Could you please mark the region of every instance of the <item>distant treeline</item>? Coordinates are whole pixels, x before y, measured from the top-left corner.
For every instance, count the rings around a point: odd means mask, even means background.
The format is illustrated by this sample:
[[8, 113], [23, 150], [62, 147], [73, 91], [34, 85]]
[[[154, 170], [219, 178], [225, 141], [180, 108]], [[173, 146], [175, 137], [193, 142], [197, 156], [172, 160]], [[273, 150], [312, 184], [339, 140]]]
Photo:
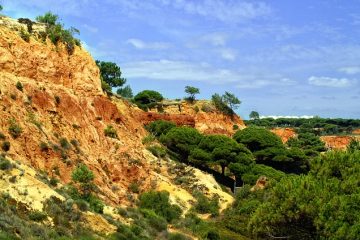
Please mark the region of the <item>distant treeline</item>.
[[307, 119], [303, 118], [280, 118], [276, 119], [272, 118], [266, 118], [249, 120], [245, 120], [245, 124], [248, 126], [251, 125], [260, 126], [268, 128], [282, 127], [286, 127], [295, 128], [299, 132], [310, 131], [318, 135], [341, 134], [350, 134], [356, 129], [360, 128], [360, 119], [346, 119], [338, 118], [334, 119], [326, 118], [315, 117]]

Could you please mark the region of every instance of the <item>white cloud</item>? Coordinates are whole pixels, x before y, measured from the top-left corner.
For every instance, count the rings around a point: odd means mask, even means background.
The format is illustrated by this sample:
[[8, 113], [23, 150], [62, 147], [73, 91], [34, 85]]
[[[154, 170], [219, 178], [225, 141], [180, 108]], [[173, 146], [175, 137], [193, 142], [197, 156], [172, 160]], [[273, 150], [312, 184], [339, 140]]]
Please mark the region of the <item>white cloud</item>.
[[129, 78], [143, 78], [165, 80], [174, 80], [197, 81], [201, 81], [214, 83], [218, 83], [229, 82], [239, 80], [240, 76], [236, 73], [232, 71], [225, 69], [215, 69], [209, 65], [205, 63], [199, 64], [188, 62], [165, 60], [161, 60], [157, 61], [143, 61], [126, 63], [122, 64], [122, 68], [125, 75]]
[[202, 41], [211, 43], [214, 46], [225, 46], [226, 44], [227, 36], [225, 34], [221, 33], [211, 33], [213, 34], [209, 34], [202, 37]]
[[311, 85], [317, 86], [332, 87], [338, 88], [347, 87], [351, 86], [353, 84], [354, 80], [350, 80], [346, 78], [340, 78], [322, 77], [312, 76], [308, 78], [308, 83]]
[[217, 68], [207, 63], [198, 63], [182, 61], [174, 61], [163, 59], [164, 60], [152, 61], [144, 61], [130, 62], [121, 64], [122, 70], [128, 79], [135, 78], [145, 79], [164, 80], [173, 81], [171, 80], [186, 81], [198, 81], [211, 84], [223, 84], [230, 83], [237, 88], [259, 88], [272, 85], [273, 86], [284, 86], [289, 85], [288, 81], [283, 81], [284, 78], [280, 75], [272, 75], [268, 73], [261, 73], [257, 68], [256, 72], [230, 70], [225, 68]]
[[226, 60], [230, 61], [234, 61], [236, 58], [236, 52], [232, 49], [222, 49], [220, 50], [219, 50], [221, 57]]
[[271, 118], [275, 119], [282, 118], [292, 118], [296, 119], [299, 118], [303, 118], [308, 119], [313, 118], [315, 117], [310, 115], [294, 116], [286, 116], [274, 115], [271, 115], [267, 116], [260, 116], [260, 119], [265, 118]]
[[339, 72], [342, 72], [347, 74], [352, 75], [360, 73], [360, 67], [358, 66], [351, 66], [347, 67], [344, 67], [339, 69]]
[[156, 42], [148, 43], [143, 41], [139, 39], [131, 38], [133, 39], [128, 39], [126, 42], [130, 44], [134, 47], [138, 49], [144, 49], [159, 50], [166, 49], [170, 48], [170, 44], [169, 43], [161, 42]]
[[180, 9], [190, 14], [198, 15], [215, 19], [226, 22], [243, 22], [241, 21], [252, 19], [269, 15], [272, 11], [269, 5], [263, 2], [240, 1], [234, 0], [223, 1], [219, 0], [199, 0], [195, 1], [185, 0], [157, 0], [162, 4], [171, 6], [176, 9]]
[[92, 33], [97, 33], [98, 32], [98, 28], [91, 26], [87, 24], [83, 24], [83, 26], [82, 24], [83, 28]]

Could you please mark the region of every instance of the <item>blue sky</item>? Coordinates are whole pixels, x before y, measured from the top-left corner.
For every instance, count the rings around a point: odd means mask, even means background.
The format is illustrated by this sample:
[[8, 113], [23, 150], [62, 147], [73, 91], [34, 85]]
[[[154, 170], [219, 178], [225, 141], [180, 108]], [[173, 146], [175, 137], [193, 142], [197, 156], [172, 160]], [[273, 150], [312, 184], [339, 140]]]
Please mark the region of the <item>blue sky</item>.
[[285, 116], [318, 115], [324, 117], [360, 118], [360, 0], [304, 0], [300, 1], [280, 0], [273, 1], [209, 0], [79, 0], [0, 0], [4, 7], [4, 13], [13, 17], [26, 17], [33, 18], [49, 10], [59, 15], [67, 27], [73, 26], [79, 29], [81, 33], [80, 38], [85, 46], [96, 59], [116, 62], [121, 67], [122, 71], [135, 93], [145, 89], [159, 90], [167, 98], [180, 98], [184, 96], [184, 86], [189, 85], [200, 87], [200, 98], [210, 98], [213, 93], [233, 92], [242, 102], [238, 112], [242, 117], [247, 118], [250, 111], [255, 110], [262, 115], [281, 115]]

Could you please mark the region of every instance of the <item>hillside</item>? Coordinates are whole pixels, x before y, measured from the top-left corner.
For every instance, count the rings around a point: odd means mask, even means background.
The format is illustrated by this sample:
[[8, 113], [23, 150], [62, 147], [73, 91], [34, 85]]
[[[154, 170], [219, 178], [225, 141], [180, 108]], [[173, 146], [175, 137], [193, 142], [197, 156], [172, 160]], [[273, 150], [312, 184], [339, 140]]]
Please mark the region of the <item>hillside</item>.
[[[153, 189], [169, 191], [171, 201], [179, 204], [187, 211], [195, 200], [189, 187], [174, 184], [174, 179], [178, 176], [167, 172], [177, 164], [153, 156], [142, 142], [148, 134], [143, 126], [155, 120], [163, 119], [172, 121], [180, 126], [184, 125], [194, 127], [205, 133], [224, 133], [230, 136], [234, 131], [234, 125], [244, 128], [242, 120], [236, 116], [233, 120], [217, 111], [209, 102], [199, 101], [195, 105], [179, 101], [182, 111], [174, 110], [172, 106], [164, 106], [164, 112], [144, 112], [129, 102], [120, 98], [107, 96], [101, 89], [99, 70], [90, 54], [80, 47], [75, 47], [74, 52], [70, 55], [63, 44], [56, 46], [48, 39], [42, 40], [40, 34], [45, 29], [43, 24], [33, 23], [33, 32], [27, 42], [20, 36], [27, 26], [7, 17], [0, 17], [0, 107], [1, 113], [0, 132], [10, 144], [10, 148], [6, 153], [7, 159], [14, 159], [26, 169], [26, 177], [30, 172], [32, 177], [12, 184], [8, 182], [1, 183], [0, 192], [7, 192], [17, 201], [27, 205], [29, 209], [41, 211], [43, 207], [42, 203], [52, 196], [64, 199], [51, 188], [34, 177], [39, 171], [46, 178], [60, 180], [61, 186], [72, 182], [71, 174], [79, 164], [85, 164], [95, 175], [94, 182], [98, 190], [97, 196], [109, 206], [104, 209], [112, 215], [114, 213], [106, 209], [119, 206], [134, 206], [137, 193], [130, 191], [133, 185], [139, 186], [140, 193]], [[212, 176], [190, 167], [187, 171], [196, 171], [192, 177], [193, 187], [205, 186], [202, 191], [210, 197], [215, 194], [220, 197], [222, 211], [234, 200], [230, 194], [223, 192]], [[102, 233], [113, 232], [117, 229], [101, 217], [96, 220], [87, 219], [91, 228]], [[20, 195], [8, 190], [14, 187], [24, 189], [21, 184], [39, 186], [35, 192], [31, 187], [26, 188], [30, 194]], [[110, 125], [116, 130], [117, 138], [110, 138], [103, 132]], [[194, 111], [198, 104], [206, 106], [211, 109]], [[36, 191], [43, 192], [44, 195], [34, 196]], [[104, 222], [103, 227], [99, 226], [98, 221]], [[162, 171], [157, 170], [160, 163]], [[4, 177], [10, 175], [4, 171]]]

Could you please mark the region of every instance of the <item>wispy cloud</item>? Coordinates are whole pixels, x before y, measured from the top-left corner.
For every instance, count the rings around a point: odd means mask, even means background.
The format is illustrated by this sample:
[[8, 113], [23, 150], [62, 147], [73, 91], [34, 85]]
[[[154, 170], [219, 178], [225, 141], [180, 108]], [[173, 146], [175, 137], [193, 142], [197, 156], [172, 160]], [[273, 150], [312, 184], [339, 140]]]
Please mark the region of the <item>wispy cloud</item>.
[[231, 61], [237, 60], [236, 59], [236, 51], [232, 49], [228, 48], [223, 48], [225, 49], [220, 49], [219, 52], [221, 57], [226, 60]]
[[234, 72], [227, 69], [215, 69], [209, 65], [205, 63], [199, 64], [188, 62], [166, 60], [162, 60], [154, 61], [143, 61], [127, 63], [123, 64], [122, 67], [125, 75], [129, 78], [142, 78], [164, 80], [174, 80], [197, 81], [201, 81], [215, 83], [221, 83], [234, 81], [239, 80], [238, 74]]
[[86, 30], [92, 33], [97, 33], [99, 29], [97, 27], [91, 26], [87, 24], [83, 24], [82, 27]]
[[347, 74], [352, 75], [360, 73], [360, 67], [358, 66], [351, 66], [347, 67], [343, 67], [337, 70], [340, 72], [346, 73]]
[[131, 38], [132, 39], [128, 39], [126, 42], [130, 44], [134, 47], [138, 49], [147, 49], [156, 50], [167, 49], [171, 47], [172, 46], [168, 43], [162, 42], [154, 42], [148, 43], [150, 42], [145, 42], [139, 39]]
[[327, 77], [319, 76], [321, 77], [316, 76], [312, 76], [308, 78], [308, 82], [310, 85], [326, 87], [332, 87], [339, 88], [348, 87], [354, 84], [355, 80], [350, 80], [346, 78], [335, 78]]
[[176, 9], [180, 9], [190, 14], [198, 15], [211, 18], [225, 22], [235, 22], [235, 23], [260, 17], [267, 16], [271, 14], [272, 10], [270, 6], [263, 2], [244, 1], [230, 0], [226, 1], [214, 0], [199, 0], [195, 1], [185, 0], [157, 0], [162, 4], [170, 6]]

